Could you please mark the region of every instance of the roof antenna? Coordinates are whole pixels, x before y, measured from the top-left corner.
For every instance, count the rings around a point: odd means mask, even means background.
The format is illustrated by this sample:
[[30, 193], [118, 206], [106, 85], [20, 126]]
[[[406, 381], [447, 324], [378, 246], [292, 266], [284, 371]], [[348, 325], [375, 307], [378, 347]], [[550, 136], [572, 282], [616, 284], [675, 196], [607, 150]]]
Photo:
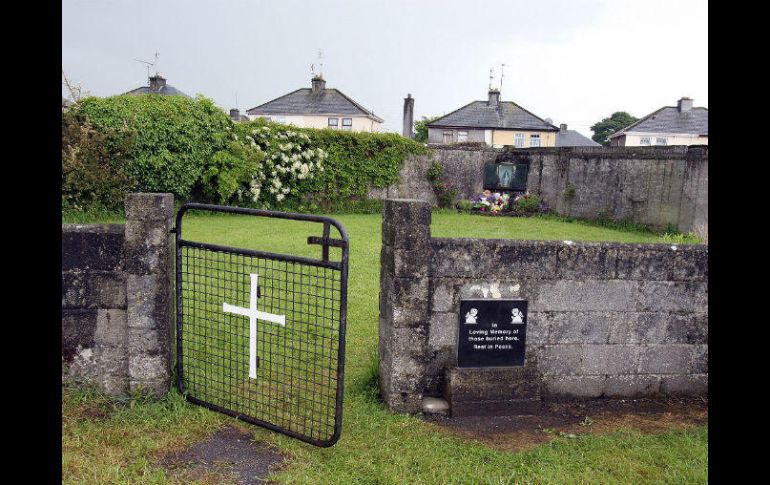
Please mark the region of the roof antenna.
[[[147, 82], [149, 86], [150, 71], [150, 67], [155, 65], [156, 64], [151, 62], [138, 59], [134, 59], [135, 61], [140, 62], [146, 64], [147, 70]], [[156, 54], [156, 63], [157, 61], [157, 52]]]
[[158, 76], [159, 76], [158, 63], [159, 53], [157, 50], [154, 55], [154, 60], [155, 60], [154, 64], [156, 72], [155, 75]]
[[504, 70], [505, 64], [502, 64], [501, 66], [500, 85], [500, 92], [502, 89], [504, 74]]
[[493, 74], [493, 69], [491, 66], [490, 70], [489, 81], [489, 88], [490, 92], [492, 90]]
[[318, 51], [319, 72], [319, 77], [323, 77], [323, 52], [321, 48], [319, 48]]

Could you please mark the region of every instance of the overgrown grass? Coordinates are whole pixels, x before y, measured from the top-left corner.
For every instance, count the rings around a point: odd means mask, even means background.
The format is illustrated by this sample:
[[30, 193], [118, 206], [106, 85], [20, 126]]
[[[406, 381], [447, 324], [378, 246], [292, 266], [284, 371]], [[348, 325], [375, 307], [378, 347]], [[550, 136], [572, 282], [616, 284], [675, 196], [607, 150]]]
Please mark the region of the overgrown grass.
[[112, 211], [101, 209], [90, 209], [85, 211], [67, 210], [62, 212], [62, 223], [79, 224], [91, 224], [98, 223], [102, 224], [115, 223], [125, 223], [125, 215], [123, 211]]
[[[250, 425], [256, 439], [272, 444], [288, 457], [287, 463], [270, 478], [280, 483], [361, 483], [365, 484], [442, 483], [512, 484], [517, 483], [707, 483], [708, 432], [705, 426], [651, 436], [625, 429], [605, 436], [587, 435], [574, 438], [561, 437], [529, 451], [515, 454], [491, 449], [483, 444], [455, 438], [414, 416], [391, 414], [377, 399], [376, 357], [377, 353], [380, 231], [380, 215], [339, 215], [351, 238], [345, 395], [342, 439], [332, 448], [320, 449]], [[172, 483], [155, 461], [160, 451], [189, 445], [232, 419], [186, 403], [177, 392], [162, 401], [130, 401], [116, 405], [95, 395], [66, 391], [62, 402], [63, 462], [64, 483]], [[660, 242], [659, 234], [623, 231], [543, 218], [502, 218], [480, 217], [444, 211], [433, 214], [433, 234], [440, 237], [509, 237], [535, 239], [608, 240], [630, 242]], [[184, 223], [185, 238], [266, 250], [318, 256], [319, 248], [306, 245], [306, 225], [295, 222], [232, 216], [191, 215]], [[102, 412], [87, 411], [94, 408], [106, 410]]]

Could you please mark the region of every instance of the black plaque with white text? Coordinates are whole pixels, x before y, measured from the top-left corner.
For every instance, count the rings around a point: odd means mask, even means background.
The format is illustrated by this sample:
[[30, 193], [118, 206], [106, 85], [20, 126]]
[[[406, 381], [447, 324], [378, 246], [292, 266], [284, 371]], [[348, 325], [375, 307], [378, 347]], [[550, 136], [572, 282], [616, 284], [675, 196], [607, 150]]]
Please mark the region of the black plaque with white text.
[[527, 300], [461, 300], [460, 307], [458, 341], [458, 367], [486, 367], [519, 366], [524, 364], [525, 343], [527, 319]]

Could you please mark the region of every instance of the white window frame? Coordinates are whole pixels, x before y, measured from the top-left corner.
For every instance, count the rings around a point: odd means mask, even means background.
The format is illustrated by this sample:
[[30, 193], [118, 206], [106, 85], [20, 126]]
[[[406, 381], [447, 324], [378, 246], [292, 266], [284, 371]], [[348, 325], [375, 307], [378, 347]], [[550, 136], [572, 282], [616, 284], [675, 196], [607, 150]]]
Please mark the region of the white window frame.
[[[656, 137], [656, 146], [667, 146], [667, 138], [663, 137]], [[661, 142], [662, 140], [662, 144]]]
[[522, 133], [515, 133], [514, 136], [514, 146], [517, 148], [524, 148], [525, 139], [525, 135]]
[[[442, 142], [445, 143], [452, 143], [454, 140], [454, 131], [452, 130], [443, 130], [442, 137]], [[447, 142], [447, 136], [451, 137], [449, 142]]]
[[352, 118], [342, 118], [342, 122], [341, 129], [347, 131], [351, 131], [352, 129]]
[[[537, 147], [541, 147], [541, 139], [539, 134], [531, 134], [530, 137], [530, 147], [532, 148]], [[533, 144], [533, 140], [537, 140], [536, 144]]]
[[458, 131], [457, 136], [457, 142], [466, 142], [468, 139], [469, 132], [467, 131]]
[[339, 129], [339, 118], [336, 118], [331, 117], [327, 118], [327, 124], [328, 128], [333, 129]]
[[651, 144], [651, 140], [649, 136], [645, 136], [647, 137], [640, 137], [640, 146], [650, 146]]

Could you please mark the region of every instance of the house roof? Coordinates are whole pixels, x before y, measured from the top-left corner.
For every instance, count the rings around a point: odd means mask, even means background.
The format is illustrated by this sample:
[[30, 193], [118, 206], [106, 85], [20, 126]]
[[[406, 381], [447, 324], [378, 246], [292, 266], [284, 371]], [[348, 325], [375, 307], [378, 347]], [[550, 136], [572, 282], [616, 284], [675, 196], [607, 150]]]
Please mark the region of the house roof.
[[498, 106], [489, 106], [488, 101], [475, 101], [428, 124], [429, 127], [457, 127], [480, 128], [515, 129], [527, 130], [558, 131], [558, 128], [511, 101], [500, 101]]
[[150, 86], [145, 86], [129, 91], [123, 94], [136, 95], [149, 94], [172, 95], [179, 95], [184, 96], [189, 98], [190, 96], [183, 92], [169, 85], [164, 85], [156, 91], [151, 90]]
[[638, 121], [619, 131], [609, 136], [609, 138], [613, 138], [629, 132], [658, 133], [676, 133], [706, 135], [708, 134], [708, 109], [704, 107], [694, 107], [689, 111], [680, 112], [677, 107], [670, 106], [666, 106], [646, 116]]
[[318, 93], [314, 94], [311, 88], [301, 88], [263, 104], [247, 110], [248, 115], [313, 114], [363, 115], [382, 124], [383, 120], [335, 88], [325, 88]]
[[560, 130], [556, 135], [556, 147], [581, 146], [601, 146], [600, 144], [574, 130]]

